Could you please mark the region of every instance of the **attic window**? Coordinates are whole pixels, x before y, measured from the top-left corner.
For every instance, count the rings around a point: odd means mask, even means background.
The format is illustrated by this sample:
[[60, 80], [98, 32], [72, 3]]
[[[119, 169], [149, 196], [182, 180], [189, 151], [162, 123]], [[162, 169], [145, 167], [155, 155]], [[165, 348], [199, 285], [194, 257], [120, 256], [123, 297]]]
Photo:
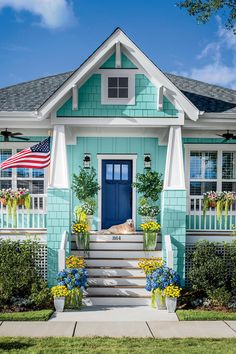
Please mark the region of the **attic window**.
[[102, 104], [106, 104], [129, 105], [135, 105], [135, 87], [134, 83], [135, 77], [133, 74], [129, 74], [125, 73], [117, 75], [118, 74], [112, 74], [104, 73], [102, 76]]

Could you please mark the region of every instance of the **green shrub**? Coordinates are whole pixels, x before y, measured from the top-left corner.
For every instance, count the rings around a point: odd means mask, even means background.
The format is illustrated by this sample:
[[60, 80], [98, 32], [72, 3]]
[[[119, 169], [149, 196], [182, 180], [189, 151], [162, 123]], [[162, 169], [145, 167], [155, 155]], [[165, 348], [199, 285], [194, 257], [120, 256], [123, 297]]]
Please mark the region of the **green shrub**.
[[38, 282], [33, 284], [31, 289], [31, 293], [29, 297], [30, 303], [31, 301], [31, 306], [32, 306], [38, 309], [42, 309], [49, 308], [52, 306], [52, 302], [53, 298], [50, 290], [47, 285], [47, 284], [43, 279], [39, 279]]
[[228, 288], [229, 282], [227, 275], [227, 267], [222, 255], [216, 253], [216, 244], [208, 241], [199, 241], [196, 245], [195, 250], [190, 254], [191, 262], [191, 266], [190, 270], [188, 274], [188, 278], [191, 284], [192, 289], [206, 294], [224, 286]]
[[39, 242], [27, 240], [22, 242], [9, 240], [0, 240], [0, 306], [31, 307], [37, 306], [41, 307], [40, 302], [41, 297], [41, 304], [48, 303], [49, 300], [46, 300], [47, 294], [44, 283], [40, 277], [38, 269], [35, 263], [37, 253], [40, 247]]
[[80, 167], [80, 171], [78, 175], [74, 174], [73, 173], [72, 185], [72, 189], [79, 201], [85, 201], [89, 199], [93, 199], [97, 194], [100, 188], [97, 181], [97, 177], [96, 170], [92, 167], [90, 170]]
[[218, 307], [227, 307], [231, 298], [231, 294], [225, 287], [221, 287], [213, 290], [209, 292], [208, 293], [209, 300], [211, 301], [211, 305]]
[[133, 187], [135, 187], [138, 193], [143, 194], [144, 198], [148, 199], [149, 198], [154, 202], [158, 201], [160, 192], [162, 191], [163, 185], [162, 175], [155, 171], [147, 171], [146, 173], [140, 174], [142, 173], [137, 173], [136, 177], [136, 181], [137, 182], [133, 183]]

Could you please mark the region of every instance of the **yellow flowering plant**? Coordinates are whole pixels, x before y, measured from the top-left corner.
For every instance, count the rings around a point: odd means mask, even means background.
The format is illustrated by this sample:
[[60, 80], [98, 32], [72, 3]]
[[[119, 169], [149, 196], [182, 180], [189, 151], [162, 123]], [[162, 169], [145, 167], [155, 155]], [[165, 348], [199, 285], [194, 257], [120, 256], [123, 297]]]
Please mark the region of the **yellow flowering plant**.
[[89, 225], [86, 223], [81, 223], [83, 222], [77, 223], [76, 221], [72, 226], [72, 231], [77, 234], [81, 234], [88, 233], [89, 231]]
[[146, 258], [140, 259], [139, 264], [138, 262], [138, 267], [143, 270], [143, 271], [145, 274], [149, 274], [151, 273], [158, 268], [164, 265], [164, 261], [160, 258], [156, 258], [152, 257], [150, 258]]
[[160, 224], [156, 222], [152, 221], [148, 221], [150, 222], [143, 223], [140, 225], [141, 229], [145, 232], [158, 232], [160, 229]]
[[171, 284], [165, 288], [164, 291], [164, 295], [167, 297], [177, 298], [181, 296], [180, 295], [182, 289], [179, 287], [175, 285]]
[[55, 297], [65, 297], [69, 296], [70, 292], [67, 288], [67, 287], [62, 285], [59, 285], [55, 286], [51, 288], [51, 292], [54, 298]]
[[86, 266], [86, 264], [83, 257], [78, 256], [74, 256], [72, 255], [66, 258], [66, 268], [76, 268], [74, 269], [85, 268]]

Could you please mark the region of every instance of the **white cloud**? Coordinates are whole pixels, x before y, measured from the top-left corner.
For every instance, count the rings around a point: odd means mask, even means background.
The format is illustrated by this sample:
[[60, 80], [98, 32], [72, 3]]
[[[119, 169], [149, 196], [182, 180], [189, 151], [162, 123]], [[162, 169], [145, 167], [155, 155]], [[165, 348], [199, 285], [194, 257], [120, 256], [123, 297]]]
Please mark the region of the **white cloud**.
[[45, 27], [53, 29], [63, 28], [71, 25], [75, 23], [75, 17], [73, 12], [72, 5], [71, 1], [65, 0], [0, 0], [0, 10], [6, 7], [10, 7], [16, 11], [28, 11], [35, 15], [40, 16], [40, 24]]
[[236, 35], [234, 35], [232, 31], [227, 30], [222, 26], [221, 21], [219, 17], [216, 18], [218, 25], [218, 30], [216, 34], [216, 40], [207, 44], [197, 56], [196, 58], [199, 63], [190, 69], [176, 73], [182, 75], [198, 80], [203, 81], [210, 83], [228, 87], [236, 89]]

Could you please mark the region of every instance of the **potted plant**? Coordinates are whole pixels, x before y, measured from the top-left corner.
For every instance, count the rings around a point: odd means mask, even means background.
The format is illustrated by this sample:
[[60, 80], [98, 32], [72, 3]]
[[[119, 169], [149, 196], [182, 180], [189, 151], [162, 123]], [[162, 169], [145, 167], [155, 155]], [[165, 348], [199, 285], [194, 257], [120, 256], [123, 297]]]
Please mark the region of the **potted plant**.
[[56, 312], [63, 312], [64, 310], [65, 302], [65, 298], [69, 295], [69, 291], [65, 285], [58, 285], [51, 288], [51, 292], [54, 298], [54, 306], [56, 310]]
[[76, 245], [78, 249], [83, 248], [85, 254], [89, 252], [90, 244], [90, 240], [89, 227], [88, 223], [84, 222], [74, 222], [72, 226], [72, 230], [76, 235]]
[[181, 288], [180, 287], [176, 285], [171, 284], [164, 289], [164, 294], [166, 298], [166, 303], [167, 311], [170, 313], [174, 313], [176, 310], [177, 305], [177, 301], [178, 297], [180, 297]]
[[145, 274], [146, 275], [151, 273], [158, 268], [164, 265], [164, 261], [160, 258], [151, 257], [149, 258], [144, 258], [139, 260], [138, 266]]
[[150, 221], [156, 221], [157, 215], [158, 215], [160, 211], [158, 206], [154, 204], [154, 202], [149, 198], [141, 197], [139, 198], [138, 211], [139, 215], [141, 215], [142, 224], [143, 223]]
[[145, 289], [151, 292], [151, 305], [153, 308], [157, 308], [156, 307], [160, 310], [166, 309], [164, 289], [168, 286], [172, 284], [177, 285], [179, 285], [180, 279], [176, 271], [164, 265], [162, 265], [146, 276], [146, 285]]
[[62, 286], [65, 286], [69, 292], [68, 296], [66, 300], [66, 308], [80, 309], [82, 305], [83, 291], [87, 288], [88, 284], [87, 283], [87, 270], [83, 268], [67, 268], [62, 271], [58, 273], [57, 278], [58, 284]]
[[85, 268], [86, 266], [86, 264], [84, 258], [80, 256], [76, 256], [72, 255], [66, 258], [66, 268], [68, 269], [73, 268], [77, 269], [81, 268]]
[[154, 250], [156, 249], [157, 239], [157, 233], [160, 229], [160, 224], [156, 222], [152, 221], [151, 221], [141, 224], [141, 228], [144, 232], [143, 239], [143, 249], [149, 251]]
[[73, 174], [72, 185], [72, 189], [76, 196], [79, 201], [80, 201], [82, 210], [89, 218], [89, 222], [92, 227], [93, 214], [94, 215], [96, 208], [96, 203], [95, 198], [97, 194], [100, 189], [100, 187], [97, 181], [97, 175], [96, 171], [93, 167], [89, 170], [85, 168], [80, 167], [80, 171], [78, 175]]
[[10, 188], [8, 189], [4, 189], [0, 190], [0, 201], [3, 206], [7, 206], [7, 211], [9, 216], [13, 216], [13, 226], [17, 228], [17, 206], [23, 206], [27, 209], [30, 209], [31, 198], [30, 197], [29, 190], [24, 188], [19, 188], [15, 190], [14, 190]]

